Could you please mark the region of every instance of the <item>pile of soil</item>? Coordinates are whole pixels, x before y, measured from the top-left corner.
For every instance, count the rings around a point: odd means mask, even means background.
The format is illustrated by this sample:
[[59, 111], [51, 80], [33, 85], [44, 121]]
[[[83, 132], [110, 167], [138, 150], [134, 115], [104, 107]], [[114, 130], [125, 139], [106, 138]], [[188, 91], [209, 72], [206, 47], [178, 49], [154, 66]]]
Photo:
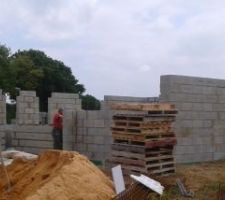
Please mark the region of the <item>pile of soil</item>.
[[[6, 179], [0, 179], [0, 199], [3, 200], [72, 200], [109, 200], [115, 195], [112, 182], [96, 167], [85, 157], [77, 153], [64, 151], [46, 151], [39, 156], [37, 160], [30, 160], [16, 159], [11, 165], [7, 167], [12, 186], [11, 192], [6, 192], [7, 184]], [[4, 177], [3, 171], [0, 167], [0, 177]]]

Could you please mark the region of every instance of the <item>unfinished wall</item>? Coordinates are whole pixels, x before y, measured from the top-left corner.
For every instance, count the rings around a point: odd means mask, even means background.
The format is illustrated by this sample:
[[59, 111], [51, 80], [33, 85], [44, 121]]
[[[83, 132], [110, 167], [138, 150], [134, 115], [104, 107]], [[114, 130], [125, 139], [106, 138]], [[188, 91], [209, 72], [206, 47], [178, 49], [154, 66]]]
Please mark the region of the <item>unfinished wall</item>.
[[36, 97], [36, 92], [34, 91], [20, 91], [20, 95], [18, 97], [17, 95], [16, 116], [16, 123], [22, 125], [38, 125], [40, 121], [39, 108], [39, 99], [40, 98]]
[[160, 102], [170, 102], [175, 104], [179, 112], [175, 125], [176, 132], [178, 143], [175, 149], [176, 158], [177, 162], [193, 162], [217, 160], [225, 158], [225, 80], [191, 77], [167, 75], [161, 77], [160, 91], [161, 90]]
[[24, 151], [32, 153], [37, 154], [47, 149], [52, 149], [53, 147], [53, 142], [51, 132], [52, 129], [51, 126], [45, 125], [44, 126], [40, 125], [36, 126], [30, 125], [14, 125], [13, 129], [11, 131], [12, 143], [13, 147], [17, 149], [18, 150]]
[[79, 95], [78, 94], [68, 93], [52, 93], [51, 98], [48, 98], [48, 123], [51, 124], [52, 122], [53, 115], [57, 112], [59, 108], [63, 108], [65, 112], [67, 110], [72, 111], [77, 110], [81, 110], [81, 99], [79, 99]]

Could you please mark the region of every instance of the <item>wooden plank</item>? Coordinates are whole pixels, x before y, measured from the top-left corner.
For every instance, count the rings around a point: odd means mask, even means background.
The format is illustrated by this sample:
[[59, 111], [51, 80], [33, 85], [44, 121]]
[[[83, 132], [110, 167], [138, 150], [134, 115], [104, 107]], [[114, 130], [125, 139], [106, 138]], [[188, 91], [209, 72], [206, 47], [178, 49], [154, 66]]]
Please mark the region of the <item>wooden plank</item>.
[[140, 111], [151, 111], [168, 110], [175, 110], [175, 105], [167, 103], [135, 103], [112, 103], [110, 106], [112, 110], [123, 110]]
[[151, 161], [159, 161], [157, 160], [161, 161], [167, 159], [173, 159], [173, 155], [160, 155], [162, 156], [150, 157], [146, 157], [145, 160], [146, 162]]
[[140, 166], [145, 167], [146, 163], [146, 162], [142, 160], [138, 160], [129, 158], [121, 157], [116, 157], [112, 156], [110, 159], [112, 162], [117, 163], [123, 165], [123, 164], [125, 165]]
[[143, 167], [131, 166], [125, 165], [121, 165], [122, 169], [128, 170], [137, 171], [141, 173], [147, 173], [147, 169], [146, 169]]
[[[146, 167], [149, 171], [151, 168], [159, 167], [157, 168], [161, 169], [164, 167], [162, 166], [174, 165], [175, 164], [174, 161], [171, 161], [167, 162], [157, 163], [151, 164], [147, 164]], [[165, 166], [164, 168], [166, 168]]]
[[173, 171], [174, 170], [175, 172], [175, 167], [170, 167], [166, 168], [157, 170], [150, 171], [152, 170], [147, 170], [150, 172], [148, 173], [154, 174], [163, 173], [164, 172]]
[[123, 134], [128, 135], [136, 135], [151, 136], [166, 136], [168, 137], [172, 135], [175, 136], [173, 131], [169, 130], [155, 130], [157, 129], [151, 130], [143, 130], [140, 132], [127, 132], [127, 131], [123, 129], [119, 130], [114, 130], [116, 129], [112, 130], [112, 134], [114, 134], [121, 135], [119, 134], [125, 135]]
[[131, 158], [135, 158], [141, 160], [145, 160], [145, 155], [143, 154], [134, 153], [121, 151], [112, 150], [111, 153], [112, 156], [123, 157]]
[[176, 143], [176, 138], [167, 138], [163, 140], [153, 141], [149, 140], [151, 141], [146, 141], [145, 143], [145, 147], [148, 148], [161, 147], [171, 145], [175, 145]]
[[122, 151], [134, 153], [137, 152], [135, 153], [145, 154], [145, 147], [143, 146], [132, 145], [126, 144], [120, 144], [116, 143], [118, 144], [112, 144], [112, 150]]

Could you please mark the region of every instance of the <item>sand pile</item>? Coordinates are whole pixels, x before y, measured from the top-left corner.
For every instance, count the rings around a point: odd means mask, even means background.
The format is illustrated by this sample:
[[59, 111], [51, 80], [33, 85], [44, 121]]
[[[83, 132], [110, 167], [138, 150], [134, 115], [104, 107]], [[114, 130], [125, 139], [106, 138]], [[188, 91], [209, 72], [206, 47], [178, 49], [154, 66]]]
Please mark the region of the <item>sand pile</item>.
[[112, 182], [96, 167], [86, 158], [77, 153], [62, 151], [48, 151], [40, 155], [41, 156], [36, 160], [27, 161], [29, 160], [16, 159], [11, 165], [7, 167], [12, 184], [12, 191], [8, 193], [5, 191], [6, 185], [6, 181], [4, 178], [3, 170], [0, 170], [0, 200], [109, 200], [114, 194]]

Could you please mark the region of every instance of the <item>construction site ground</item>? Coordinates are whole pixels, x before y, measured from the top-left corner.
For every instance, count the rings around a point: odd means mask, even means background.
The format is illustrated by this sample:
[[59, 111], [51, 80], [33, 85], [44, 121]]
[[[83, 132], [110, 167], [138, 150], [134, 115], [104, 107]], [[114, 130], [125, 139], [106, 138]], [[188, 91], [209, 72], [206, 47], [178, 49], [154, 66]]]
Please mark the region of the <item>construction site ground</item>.
[[[109, 173], [103, 170], [107, 176], [106, 176], [86, 158], [76, 153], [53, 151], [48, 151], [43, 154], [36, 160], [30, 160], [16, 159], [12, 164], [7, 167], [11, 181], [11, 191], [7, 192], [7, 184], [4, 178], [0, 180], [0, 199], [5, 200], [40, 200], [44, 199], [48, 200], [65, 199], [65, 200], [69, 199], [80, 200], [84, 199], [97, 200], [111, 200], [115, 194], [113, 185], [109, 178]], [[165, 188], [163, 196], [161, 198], [156, 193], [151, 192], [148, 199], [151, 200], [182, 200], [186, 199], [203, 200], [221, 200], [225, 199], [225, 161], [221, 161], [200, 163], [176, 165], [176, 173], [163, 177], [159, 177], [149, 176], [152, 178], [160, 182]], [[186, 198], [181, 195], [175, 181], [179, 178], [181, 180], [187, 190], [194, 192], [194, 198]], [[0, 177], [5, 177], [1, 168], [0, 173]]]
[[181, 196], [178, 188], [176, 184], [176, 179], [180, 178], [186, 189], [190, 191], [194, 192], [194, 200], [220, 200], [225, 199], [225, 161], [215, 161], [217, 162], [197, 163], [193, 164], [177, 165], [177, 169], [175, 174], [165, 177], [156, 177], [157, 180], [160, 181], [163, 186], [165, 186], [165, 190], [164, 194], [162, 198], [160, 198], [153, 194], [148, 198], [151, 200], [157, 199], [164, 200], [176, 200], [193, 199], [191, 198], [185, 198]]

